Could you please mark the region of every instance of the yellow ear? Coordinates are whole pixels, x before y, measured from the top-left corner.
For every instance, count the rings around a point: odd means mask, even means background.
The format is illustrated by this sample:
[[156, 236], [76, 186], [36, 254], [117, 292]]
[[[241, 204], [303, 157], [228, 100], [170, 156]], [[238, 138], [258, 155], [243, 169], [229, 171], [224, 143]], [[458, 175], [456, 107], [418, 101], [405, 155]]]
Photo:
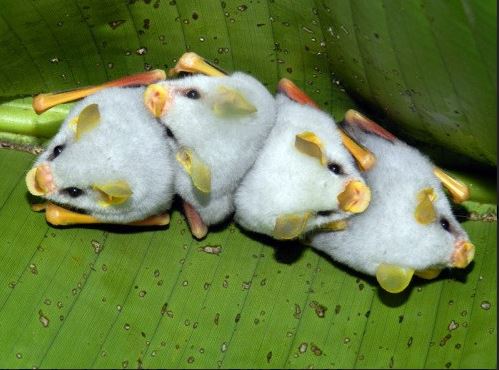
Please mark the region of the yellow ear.
[[82, 110], [77, 118], [73, 120], [76, 125], [76, 140], [80, 139], [82, 135], [90, 131], [96, 127], [100, 121], [100, 114], [99, 109], [97, 104], [90, 104]]
[[275, 226], [273, 232], [273, 238], [280, 240], [288, 240], [296, 238], [301, 235], [305, 228], [307, 223], [310, 216], [310, 212], [307, 212], [303, 214], [286, 214], [278, 216], [276, 220]]
[[257, 112], [257, 108], [246, 99], [240, 92], [235, 89], [224, 86], [219, 86], [217, 90], [217, 94], [214, 99], [213, 106], [213, 110], [216, 115], [224, 117], [225, 116], [235, 116], [246, 115]]
[[118, 205], [123, 203], [127, 201], [133, 193], [130, 187], [126, 181], [122, 180], [117, 180], [119, 181], [115, 181], [103, 184], [94, 184], [93, 188], [101, 194], [102, 199], [98, 204], [105, 207], [112, 205]]
[[323, 166], [327, 164], [327, 159], [325, 153], [324, 146], [320, 138], [312, 132], [307, 131], [296, 135], [295, 142], [295, 147], [301, 152], [310, 156], [317, 158]]
[[403, 291], [409, 284], [411, 280], [414, 273], [413, 269], [387, 264], [380, 264], [376, 271], [376, 278], [381, 287], [385, 290], [391, 293], [398, 293]]
[[177, 161], [181, 164], [185, 171], [190, 175], [193, 185], [200, 191], [204, 193], [211, 193], [211, 171], [209, 167], [194, 153], [194, 151], [188, 148], [182, 148], [177, 152], [176, 157]]
[[436, 220], [436, 212], [433, 203], [436, 200], [437, 196], [433, 188], [425, 188], [420, 191], [417, 196], [418, 204], [415, 210], [415, 217], [417, 222], [424, 225], [430, 224]]

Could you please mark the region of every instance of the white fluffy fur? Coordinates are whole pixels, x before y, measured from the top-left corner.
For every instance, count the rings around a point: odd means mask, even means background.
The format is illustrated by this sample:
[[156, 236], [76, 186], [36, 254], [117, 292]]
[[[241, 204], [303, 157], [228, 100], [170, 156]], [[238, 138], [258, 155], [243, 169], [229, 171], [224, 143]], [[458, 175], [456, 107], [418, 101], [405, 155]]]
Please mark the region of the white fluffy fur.
[[[253, 163], [271, 128], [275, 119], [275, 104], [274, 99], [264, 86], [251, 76], [241, 73], [235, 73], [226, 77], [210, 77], [198, 75], [162, 82], [163, 86], [167, 87], [173, 99], [167, 112], [160, 120], [173, 132], [174, 139], [168, 139], [174, 154], [182, 147], [190, 147], [211, 169], [211, 194], [203, 194], [194, 187], [190, 177], [179, 163], [175, 163], [176, 180], [175, 191], [183, 199], [191, 204], [199, 213], [205, 224], [210, 225], [221, 221], [234, 211], [233, 195], [242, 177]], [[214, 114], [212, 104], [217, 99], [218, 89], [221, 85], [236, 89], [252, 104], [257, 108], [257, 112], [237, 117], [221, 117]], [[197, 89], [201, 95], [200, 99], [190, 99], [183, 95], [188, 89]]]
[[[276, 97], [277, 105], [277, 118], [276, 123], [253, 167], [244, 178], [236, 194], [236, 221], [247, 229], [272, 236], [277, 217], [286, 214], [301, 214], [312, 211], [313, 215], [309, 220], [305, 230], [310, 230], [325, 223], [349, 216], [339, 209], [337, 197], [344, 189], [346, 183], [351, 180], [363, 181], [351, 156], [343, 145], [335, 123], [330, 116], [316, 109], [296, 103], [281, 94]], [[336, 175], [325, 166], [321, 165], [318, 159], [302, 153], [295, 148], [295, 136], [306, 131], [311, 131], [319, 137], [325, 146], [328, 160], [343, 166], [344, 175]], [[335, 211], [327, 216], [318, 216], [316, 211]]]
[[[72, 109], [58, 133], [53, 139], [45, 152], [40, 155], [35, 164], [49, 163], [58, 191], [45, 197], [50, 200], [63, 205], [80, 208], [104, 222], [112, 222], [123, 223], [141, 220], [150, 216], [167, 211], [170, 207], [173, 195], [173, 158], [166, 141], [165, 129], [152, 117], [143, 104], [144, 88], [110, 88], [85, 98]], [[93, 184], [101, 184], [118, 180], [125, 180], [134, 192], [130, 199], [123, 204], [105, 207], [98, 205], [99, 194], [91, 188]], [[101, 119], [98, 126], [75, 141], [75, 133], [70, 123], [84, 108], [93, 103], [98, 103]], [[85, 191], [79, 198], [72, 198], [59, 190], [74, 186]], [[66, 145], [61, 154], [54, 159], [49, 159], [56, 145]]]
[[[398, 140], [393, 143], [371, 134], [367, 134], [355, 129], [351, 133], [377, 156], [377, 164], [364, 175], [372, 193], [372, 199], [370, 205], [366, 211], [349, 219], [347, 229], [343, 231], [318, 234], [312, 238], [311, 245], [316, 248], [325, 252], [335, 259], [357, 270], [374, 276], [378, 266], [383, 263], [421, 270], [431, 267], [441, 268], [449, 266], [455, 243], [460, 240], [468, 240], [468, 237], [452, 214], [450, 206], [439, 181], [432, 171], [434, 167], [430, 160], [413, 148]], [[431, 187], [435, 189], [437, 199], [434, 204], [437, 214], [436, 221], [426, 226], [417, 222], [414, 215], [417, 204], [417, 195], [420, 190]], [[451, 233], [440, 226], [440, 217], [444, 217], [449, 221]]]

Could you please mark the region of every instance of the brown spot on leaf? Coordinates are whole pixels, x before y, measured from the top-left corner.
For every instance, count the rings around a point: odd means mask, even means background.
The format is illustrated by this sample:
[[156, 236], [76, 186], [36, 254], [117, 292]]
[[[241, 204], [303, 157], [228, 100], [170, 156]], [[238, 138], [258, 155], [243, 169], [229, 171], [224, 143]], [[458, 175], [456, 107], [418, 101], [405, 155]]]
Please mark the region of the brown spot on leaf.
[[199, 246], [199, 251], [206, 252], [204, 253], [218, 255], [222, 252], [222, 247], [219, 245], [208, 245], [200, 247]]
[[294, 307], [295, 308], [293, 316], [297, 319], [300, 319], [301, 317], [301, 309], [299, 305], [297, 304], [295, 304]]
[[440, 343], [439, 343], [441, 347], [445, 346], [447, 342], [451, 337], [451, 334], [447, 334], [444, 338], [441, 339]]
[[325, 311], [326, 313], [327, 307], [323, 305], [322, 305], [316, 301], [312, 301], [309, 305], [315, 311], [316, 315], [320, 318], [324, 318], [325, 316]]
[[311, 350], [314, 354], [314, 355], [318, 356], [322, 355], [323, 352], [322, 351], [318, 346], [313, 343], [311, 343]]
[[40, 310], [39, 313], [39, 320], [43, 327], [48, 327], [50, 322], [49, 318], [43, 314], [42, 310]]

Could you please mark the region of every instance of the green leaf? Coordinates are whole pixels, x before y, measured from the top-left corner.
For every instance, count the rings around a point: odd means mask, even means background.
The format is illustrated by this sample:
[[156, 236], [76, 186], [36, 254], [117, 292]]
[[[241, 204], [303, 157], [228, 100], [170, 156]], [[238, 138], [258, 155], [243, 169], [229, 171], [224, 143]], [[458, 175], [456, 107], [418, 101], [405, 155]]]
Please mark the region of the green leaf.
[[[444, 272], [434, 281], [414, 280], [407, 292], [391, 296], [379, 289], [375, 279], [356, 273], [307, 248], [249, 235], [230, 224], [210, 233], [204, 241], [194, 241], [182, 216], [174, 210], [170, 227], [144, 230], [117, 227], [51, 228], [40, 213], [31, 212], [23, 179], [35, 157], [26, 153], [0, 149], [0, 261], [0, 364], [4, 367], [252, 367], [273, 368], [462, 367], [492, 368], [496, 366], [496, 195], [489, 172], [459, 173], [460, 178], [472, 186], [472, 201], [491, 204], [465, 203], [475, 220], [463, 223], [477, 249], [474, 263], [465, 271]], [[360, 105], [403, 139], [434, 150], [433, 158], [462, 168], [464, 164], [489, 168], [496, 163], [496, 4], [492, 1], [349, 1], [345, 0], [219, 1], [106, 1], [64, 2], [53, 0], [23, 2], [4, 0], [0, 16], [0, 142], [14, 143], [18, 148], [37, 146], [54, 134], [70, 106], [55, 107], [38, 117], [29, 109], [31, 95], [92, 85], [148, 69], [172, 67], [183, 52], [191, 49], [229, 71], [240, 70], [253, 74], [273, 92], [280, 77], [292, 79], [339, 121], [347, 109]], [[211, 247], [222, 248], [219, 254], [207, 253]]]
[[8, 101], [0, 104], [0, 133], [9, 133], [33, 137], [42, 139], [46, 139], [50, 138], [56, 134], [61, 124], [67, 115], [72, 105], [68, 104], [60, 105], [38, 116], [34, 111], [31, 104], [32, 98], [22, 98]]
[[310, 249], [248, 236], [232, 224], [210, 233], [204, 241], [194, 241], [183, 218], [175, 211], [168, 229], [132, 230], [118, 227], [56, 228], [47, 225], [42, 214], [30, 211], [23, 177], [33, 161], [33, 155], [0, 149], [0, 168], [10, 175], [0, 177], [0, 258], [4, 264], [0, 274], [0, 361], [3, 367], [146, 367], [221, 367], [304, 368], [309, 366], [334, 368], [377, 367], [413, 368], [468, 367], [486, 368], [495, 366], [496, 340], [496, 222], [467, 222], [463, 224], [477, 248], [475, 260], [467, 271], [447, 271], [434, 281], [414, 280], [406, 292], [392, 296], [379, 288], [375, 280], [347, 269]]
[[229, 70], [239, 69], [250, 72], [274, 90], [278, 77], [288, 77], [305, 87], [322, 106], [330, 105], [335, 117], [340, 118], [353, 103], [342, 91], [341, 82], [350, 94], [404, 138], [450, 151], [447, 157], [456, 158], [457, 153], [488, 165], [496, 164], [496, 21], [496, 2], [492, 0], [451, 2], [415, 0], [405, 1], [352, 1], [346, 0], [262, 2], [248, 5], [229, 0], [213, 4], [194, 1], [132, 1], [128, 3], [117, 1], [77, 3], [35, 2], [20, 6], [11, 0], [6, 2], [0, 20], [0, 52], [3, 62], [0, 68], [0, 77], [7, 82], [0, 86], [0, 96], [6, 97], [65, 89], [94, 84], [146, 69], [171, 67], [185, 50], [193, 50]]
[[494, 0], [474, 1], [367, 1], [331, 0], [323, 2], [318, 11], [322, 25], [330, 32], [325, 32], [331, 66], [349, 92], [368, 104], [378, 116], [385, 116], [400, 137], [415, 139], [431, 145], [436, 145], [488, 164], [496, 165], [496, 63], [497, 25], [495, 16], [497, 4]]

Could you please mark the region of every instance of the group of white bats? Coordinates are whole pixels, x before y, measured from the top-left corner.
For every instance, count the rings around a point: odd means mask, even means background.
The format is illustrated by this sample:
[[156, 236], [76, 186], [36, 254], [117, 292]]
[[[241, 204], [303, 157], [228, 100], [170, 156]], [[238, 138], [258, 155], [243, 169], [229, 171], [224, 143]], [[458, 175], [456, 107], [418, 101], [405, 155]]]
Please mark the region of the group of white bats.
[[39, 94], [33, 101], [34, 110], [40, 113], [55, 105], [82, 98], [71, 110], [58, 132], [27, 174], [26, 181], [29, 192], [46, 199], [45, 203], [31, 205], [36, 210], [46, 210], [46, 220], [53, 225], [104, 223], [139, 225], [165, 225], [169, 223], [169, 211], [175, 194], [181, 198], [183, 211], [193, 235], [199, 239], [207, 234], [209, 225], [220, 223], [233, 215], [236, 222], [245, 229], [281, 240], [296, 239], [363, 273], [375, 276], [383, 289], [392, 293], [402, 292], [414, 276], [432, 280], [445, 268], [464, 268], [473, 260], [475, 248], [453, 214], [442, 185], [448, 190], [454, 202], [462, 202], [470, 196], [468, 188], [436, 166], [426, 157], [360, 113], [349, 109], [340, 127], [290, 80], [282, 79], [275, 97], [258, 81], [247, 74], [239, 72], [228, 74], [191, 51], [182, 56], [167, 78], [164, 71], [156, 70], [122, 78], [102, 85], [56, 94]]

